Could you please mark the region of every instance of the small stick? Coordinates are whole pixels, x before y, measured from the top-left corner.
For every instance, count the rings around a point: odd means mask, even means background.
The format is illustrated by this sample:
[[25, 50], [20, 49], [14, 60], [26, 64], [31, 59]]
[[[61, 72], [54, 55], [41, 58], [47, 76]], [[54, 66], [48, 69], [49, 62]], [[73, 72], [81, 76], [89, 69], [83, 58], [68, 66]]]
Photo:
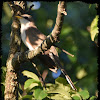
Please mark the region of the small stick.
[[32, 4], [29, 9], [30, 11], [34, 5], [35, 4]]
[[64, 52], [65, 53], [73, 57], [74, 57], [74, 55], [65, 50], [54, 44], [54, 46], [58, 48]]
[[38, 73], [41, 78], [41, 81], [43, 85], [45, 88], [46, 90], [46, 87], [44, 79], [43, 79], [41, 74], [36, 66], [37, 65], [32, 62], [33, 67], [34, 66]]

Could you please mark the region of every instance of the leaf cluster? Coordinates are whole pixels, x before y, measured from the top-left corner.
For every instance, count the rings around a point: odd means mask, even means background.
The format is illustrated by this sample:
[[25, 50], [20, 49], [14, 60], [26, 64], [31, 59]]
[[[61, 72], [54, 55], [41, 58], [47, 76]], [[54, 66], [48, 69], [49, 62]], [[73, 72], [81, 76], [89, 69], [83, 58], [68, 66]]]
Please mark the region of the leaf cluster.
[[66, 79], [65, 79], [61, 77], [60, 77], [55, 80], [55, 84], [49, 83], [46, 84], [46, 89], [43, 87], [42, 86], [41, 82], [38, 77], [37, 75], [32, 72], [26, 71], [26, 70], [22, 72], [25, 77], [26, 75], [29, 79], [26, 80], [24, 84], [24, 91], [26, 91], [26, 95], [22, 96], [19, 91], [19, 100], [23, 100], [25, 99], [32, 100], [34, 99], [39, 100], [37, 99], [42, 100], [42, 99], [45, 100], [52, 100], [56, 99], [67, 100], [80, 100], [87, 99], [92, 100], [96, 99], [96, 96], [94, 96], [90, 97], [89, 92], [86, 90], [82, 90], [81, 88], [77, 87], [77, 91], [72, 90], [68, 83], [67, 83]]

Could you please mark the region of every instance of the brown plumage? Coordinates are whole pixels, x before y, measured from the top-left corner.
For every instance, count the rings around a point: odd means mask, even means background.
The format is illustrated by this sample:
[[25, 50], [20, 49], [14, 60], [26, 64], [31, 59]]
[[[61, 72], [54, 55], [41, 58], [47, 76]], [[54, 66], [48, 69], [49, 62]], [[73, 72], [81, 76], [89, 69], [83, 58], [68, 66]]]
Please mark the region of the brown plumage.
[[[27, 14], [22, 14], [24, 15], [18, 16], [17, 17], [19, 20], [21, 24], [21, 36], [22, 40], [27, 47], [31, 50], [33, 50], [39, 46], [43, 41], [44, 40], [46, 39], [46, 36], [42, 33], [39, 31], [34, 22], [31, 16]], [[57, 72], [57, 69], [60, 68], [62, 72], [65, 76], [67, 80], [73, 89], [76, 90], [76, 89], [70, 78], [65, 71], [63, 67], [62, 69], [62, 66], [61, 66], [59, 58], [58, 53], [55, 48], [54, 46], [50, 46], [52, 47], [46, 51], [41, 55], [40, 54], [39, 58], [42, 62], [44, 65], [48, 66], [51, 71], [56, 72]]]

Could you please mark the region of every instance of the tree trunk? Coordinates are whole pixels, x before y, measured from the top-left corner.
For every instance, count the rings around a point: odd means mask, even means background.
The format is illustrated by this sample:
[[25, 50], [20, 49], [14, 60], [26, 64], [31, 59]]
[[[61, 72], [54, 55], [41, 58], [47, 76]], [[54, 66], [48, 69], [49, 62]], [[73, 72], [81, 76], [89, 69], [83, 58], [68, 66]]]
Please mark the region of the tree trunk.
[[[18, 1], [12, 2], [13, 1], [9, 2], [8, 2], [10, 6], [12, 9], [13, 15], [12, 30], [10, 35], [11, 39], [10, 44], [10, 48], [8, 58], [6, 64], [7, 69], [6, 73], [5, 86], [5, 100], [17, 100], [18, 98], [17, 94], [18, 86], [18, 69], [20, 65], [17, 61], [17, 64], [16, 61], [13, 65], [12, 61], [15, 54], [15, 53], [20, 51], [21, 40], [19, 36], [19, 25], [18, 20], [15, 19], [14, 16], [20, 13], [22, 13], [22, 10], [21, 9], [25, 9], [25, 2], [22, 1], [20, 4]], [[20, 9], [17, 7], [17, 5], [20, 6]]]

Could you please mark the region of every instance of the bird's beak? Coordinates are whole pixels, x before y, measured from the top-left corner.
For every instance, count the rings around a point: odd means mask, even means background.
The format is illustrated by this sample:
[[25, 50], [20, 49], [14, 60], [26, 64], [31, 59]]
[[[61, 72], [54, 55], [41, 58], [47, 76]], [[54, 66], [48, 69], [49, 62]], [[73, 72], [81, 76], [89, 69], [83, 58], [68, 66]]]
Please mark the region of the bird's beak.
[[17, 15], [18, 16], [14, 16], [19, 19], [23, 18], [24, 17]]

